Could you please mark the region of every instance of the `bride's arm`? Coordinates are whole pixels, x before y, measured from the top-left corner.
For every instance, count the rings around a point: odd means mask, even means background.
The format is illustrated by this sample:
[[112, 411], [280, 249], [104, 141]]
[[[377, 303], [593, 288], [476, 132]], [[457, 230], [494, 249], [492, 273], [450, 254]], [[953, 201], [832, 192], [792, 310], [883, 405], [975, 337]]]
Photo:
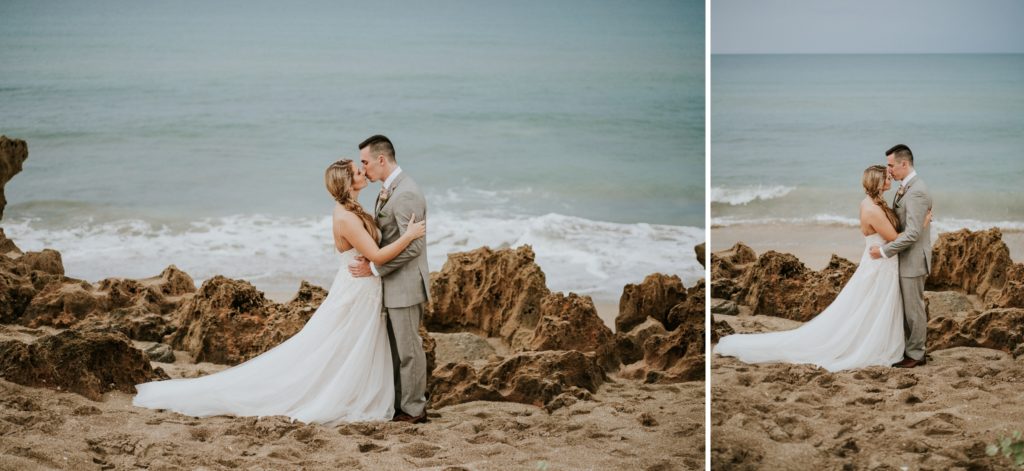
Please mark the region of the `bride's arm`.
[[384, 247], [378, 248], [377, 243], [366, 230], [360, 218], [351, 212], [343, 211], [334, 215], [335, 233], [335, 246], [339, 245], [338, 239], [339, 235], [347, 241], [362, 255], [368, 260], [378, 265], [386, 263], [398, 255], [415, 240], [425, 235], [425, 222], [411, 219], [404, 234], [398, 239]]

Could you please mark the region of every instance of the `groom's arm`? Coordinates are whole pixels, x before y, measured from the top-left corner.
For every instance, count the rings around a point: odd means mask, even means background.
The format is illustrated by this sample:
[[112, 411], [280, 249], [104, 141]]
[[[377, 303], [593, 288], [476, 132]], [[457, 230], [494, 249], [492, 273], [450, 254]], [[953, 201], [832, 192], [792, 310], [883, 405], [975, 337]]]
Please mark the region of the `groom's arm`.
[[[405, 234], [411, 216], [415, 213], [417, 222], [425, 219], [425, 202], [421, 195], [411, 192], [404, 192], [396, 196], [396, 200], [392, 203], [400, 234]], [[379, 276], [386, 276], [412, 260], [416, 259], [426, 248], [426, 237], [422, 237], [413, 241], [410, 245], [391, 261], [379, 266], [371, 264], [371, 268]]]
[[913, 245], [920, 237], [923, 231], [925, 218], [930, 206], [927, 195], [922, 192], [911, 192], [908, 196], [910, 197], [906, 204], [907, 223], [904, 232], [899, 235], [896, 239], [882, 246], [880, 250], [883, 257], [889, 257], [899, 253]]

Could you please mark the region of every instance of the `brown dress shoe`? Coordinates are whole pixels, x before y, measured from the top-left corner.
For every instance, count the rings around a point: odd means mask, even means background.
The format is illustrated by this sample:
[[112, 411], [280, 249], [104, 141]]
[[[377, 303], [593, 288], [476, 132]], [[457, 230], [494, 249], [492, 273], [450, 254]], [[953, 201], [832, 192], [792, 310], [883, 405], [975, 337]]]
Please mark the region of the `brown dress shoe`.
[[892, 366], [898, 368], [913, 368], [918, 366], [922, 366], [926, 364], [926, 360], [924, 357], [920, 360], [915, 360], [909, 357], [906, 357], [901, 361], [892, 365]]
[[403, 413], [401, 417], [396, 417], [393, 421], [405, 422], [414, 424], [423, 423], [427, 422], [428, 420], [425, 413], [418, 416], [411, 416]]

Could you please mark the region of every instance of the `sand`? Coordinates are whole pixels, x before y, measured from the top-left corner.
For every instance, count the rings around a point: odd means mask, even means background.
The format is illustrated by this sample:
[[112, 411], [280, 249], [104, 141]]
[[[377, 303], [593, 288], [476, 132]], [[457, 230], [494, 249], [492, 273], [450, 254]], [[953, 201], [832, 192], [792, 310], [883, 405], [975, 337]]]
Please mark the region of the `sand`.
[[[286, 417], [243, 418], [226, 416], [194, 418], [175, 413], [133, 407], [129, 393], [109, 392], [98, 403], [76, 394], [23, 386], [0, 380], [0, 469], [230, 469], [465, 469], [469, 470], [512, 469], [549, 470], [576, 469], [644, 469], [649, 470], [704, 469], [704, 382], [654, 385], [613, 377], [589, 400], [548, 413], [541, 407], [513, 403], [473, 402], [432, 410], [427, 424], [361, 423], [331, 427], [293, 423]], [[190, 362], [187, 351], [176, 351], [176, 363], [152, 363], [165, 369], [171, 377], [192, 377], [219, 371], [224, 365]], [[26, 341], [54, 329], [29, 329], [10, 326], [8, 337]], [[141, 349], [153, 343], [134, 342]]]
[[[811, 269], [820, 270], [826, 266], [833, 253], [857, 263], [862, 255], [864, 248], [863, 236], [856, 227], [829, 225], [786, 225], [763, 224], [755, 225], [718, 226], [711, 229], [711, 251], [716, 252], [728, 249], [737, 242], [742, 242], [749, 246], [759, 255], [769, 250], [794, 254]], [[1012, 259], [1019, 263], [1024, 261], [1024, 232], [1014, 231], [1003, 231], [1002, 241], [1007, 244]]]
[[[980, 348], [955, 348], [930, 352], [929, 364], [909, 371], [881, 366], [834, 373], [809, 365], [768, 364], [746, 365], [731, 357], [713, 356], [711, 368], [712, 394], [712, 469], [1008, 469], [1008, 461], [1001, 457], [989, 458], [984, 453], [985, 446], [1013, 430], [1024, 430], [1024, 357], [1016, 359], [1004, 352]], [[767, 316], [715, 316], [715, 320], [725, 320], [739, 332], [782, 330], [797, 327], [801, 323]]]

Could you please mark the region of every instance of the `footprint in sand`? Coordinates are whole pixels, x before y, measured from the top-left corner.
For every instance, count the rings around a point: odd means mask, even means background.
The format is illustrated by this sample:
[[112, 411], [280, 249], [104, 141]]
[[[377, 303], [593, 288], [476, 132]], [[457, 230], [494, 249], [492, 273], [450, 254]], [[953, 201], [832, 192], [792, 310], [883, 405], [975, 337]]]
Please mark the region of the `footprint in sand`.
[[401, 453], [414, 458], [431, 458], [442, 448], [422, 442], [416, 442], [402, 447], [398, 451]]

